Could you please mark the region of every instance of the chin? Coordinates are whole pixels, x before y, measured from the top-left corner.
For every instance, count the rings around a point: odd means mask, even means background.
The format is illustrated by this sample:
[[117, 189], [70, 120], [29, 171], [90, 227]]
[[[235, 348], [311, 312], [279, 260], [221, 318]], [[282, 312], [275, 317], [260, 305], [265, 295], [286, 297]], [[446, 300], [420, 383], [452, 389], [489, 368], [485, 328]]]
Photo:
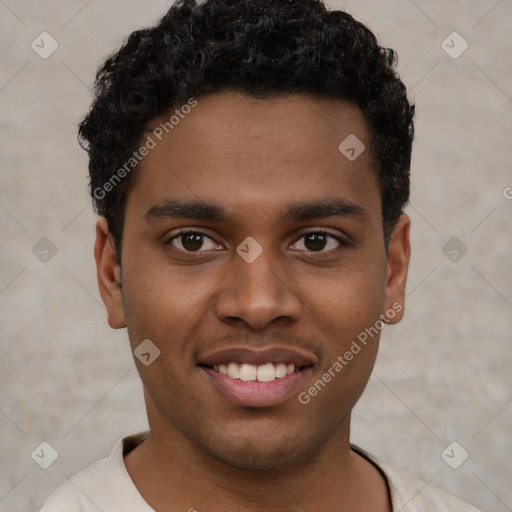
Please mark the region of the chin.
[[201, 449], [220, 462], [227, 465], [241, 469], [260, 471], [276, 470], [297, 464], [313, 456], [320, 448], [319, 443], [311, 438], [307, 439], [290, 438], [282, 439], [274, 438], [258, 439], [251, 438], [244, 441], [239, 437], [230, 439], [225, 438], [212, 445], [212, 438], [209, 439], [210, 444], [201, 446]]

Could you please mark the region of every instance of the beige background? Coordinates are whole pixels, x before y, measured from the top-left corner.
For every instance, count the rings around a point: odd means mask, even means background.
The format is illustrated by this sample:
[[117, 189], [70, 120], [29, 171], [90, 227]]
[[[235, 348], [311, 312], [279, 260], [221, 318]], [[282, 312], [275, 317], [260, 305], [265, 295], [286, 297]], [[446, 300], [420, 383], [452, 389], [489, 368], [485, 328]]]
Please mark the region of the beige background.
[[[376, 370], [354, 414], [353, 441], [420, 478], [451, 491], [487, 512], [512, 511], [512, 379], [511, 375], [512, 287], [512, 203], [503, 193], [512, 183], [512, 40], [510, 29], [512, 2], [504, 0], [414, 0], [368, 0], [337, 3], [371, 27], [384, 45], [399, 51], [399, 71], [417, 105], [412, 198], [408, 211], [413, 221], [413, 246], [406, 319], [385, 332]], [[68, 476], [107, 454], [120, 437], [146, 427], [140, 382], [132, 360], [125, 331], [110, 331], [97, 289], [92, 254], [94, 218], [87, 193], [86, 156], [76, 144], [76, 124], [89, 106], [94, 69], [134, 29], [154, 22], [170, 4], [164, 1], [78, 0], [0, 0], [0, 144], [0, 223], [2, 231], [0, 278], [1, 357], [0, 362], [0, 511], [37, 511], [48, 494]], [[43, 441], [49, 442], [60, 455], [49, 469], [43, 470], [31, 459], [31, 452]], [[45, 61], [32, 50], [31, 42], [45, 30], [60, 44], [56, 52]], [[469, 453], [469, 458], [455, 471], [444, 462], [440, 453], [455, 440]], [[455, 30], [470, 44], [466, 52], [455, 60], [440, 45]], [[35, 257], [31, 249], [43, 237], [48, 237], [59, 251], [45, 264]], [[469, 249], [462, 259], [454, 264], [441, 250], [455, 236]]]

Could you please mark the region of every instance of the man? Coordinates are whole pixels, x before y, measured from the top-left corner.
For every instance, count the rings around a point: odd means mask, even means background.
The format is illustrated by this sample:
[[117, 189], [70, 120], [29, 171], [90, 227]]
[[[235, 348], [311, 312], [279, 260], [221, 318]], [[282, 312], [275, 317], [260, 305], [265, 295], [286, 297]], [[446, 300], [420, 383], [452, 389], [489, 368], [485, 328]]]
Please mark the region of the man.
[[121, 439], [110, 456], [71, 478], [46, 501], [43, 512], [72, 511], [315, 511], [476, 511], [457, 498], [400, 472], [350, 442], [350, 413], [367, 383], [375, 361], [382, 327], [401, 321], [410, 251], [408, 216], [402, 213], [408, 199], [414, 108], [407, 100], [405, 87], [394, 70], [396, 54], [379, 46], [372, 32], [342, 11], [330, 11], [318, 0], [184, 0], [175, 4], [156, 27], [133, 33], [122, 49], [105, 62], [98, 72], [95, 103], [80, 127], [81, 140], [90, 157], [91, 194], [98, 215], [95, 250], [99, 285], [111, 328], [126, 328], [143, 385], [150, 431]]

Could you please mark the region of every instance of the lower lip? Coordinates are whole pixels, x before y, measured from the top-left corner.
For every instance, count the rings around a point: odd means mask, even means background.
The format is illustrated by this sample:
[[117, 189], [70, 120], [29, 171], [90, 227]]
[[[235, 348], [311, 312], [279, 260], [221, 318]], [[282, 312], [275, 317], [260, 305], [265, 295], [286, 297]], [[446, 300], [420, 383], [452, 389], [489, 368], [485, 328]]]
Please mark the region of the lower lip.
[[277, 378], [271, 382], [248, 381], [233, 379], [210, 368], [200, 367], [206, 374], [217, 388], [232, 402], [238, 405], [249, 407], [269, 407], [278, 405], [286, 401], [291, 396], [298, 394], [300, 388], [312, 368], [308, 367], [281, 378]]

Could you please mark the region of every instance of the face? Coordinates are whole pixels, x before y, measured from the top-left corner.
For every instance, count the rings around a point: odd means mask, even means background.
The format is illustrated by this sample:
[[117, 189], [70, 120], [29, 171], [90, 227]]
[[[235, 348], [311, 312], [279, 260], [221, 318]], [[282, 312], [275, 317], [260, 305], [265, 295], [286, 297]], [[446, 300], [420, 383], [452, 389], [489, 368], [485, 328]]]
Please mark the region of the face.
[[[270, 468], [296, 463], [314, 455], [340, 432], [348, 433], [350, 412], [365, 387], [375, 361], [383, 315], [393, 324], [400, 320], [409, 257], [408, 218], [403, 215], [390, 241], [388, 258], [384, 246], [380, 193], [370, 152], [370, 136], [364, 117], [359, 108], [342, 102], [296, 95], [273, 100], [259, 100], [231, 92], [205, 96], [168, 134], [164, 133], [142, 162], [126, 201], [122, 253], [122, 285], [105, 219], [98, 221], [96, 251], [100, 288], [113, 328], [127, 327], [133, 351], [145, 340], [151, 340], [149, 353], [161, 354], [147, 366], [135, 358], [144, 386], [149, 420], [152, 431], [172, 432], [210, 456], [239, 468]], [[366, 150], [353, 161], [337, 148], [352, 133], [366, 145]], [[151, 130], [170, 117], [172, 113], [151, 125]]]

